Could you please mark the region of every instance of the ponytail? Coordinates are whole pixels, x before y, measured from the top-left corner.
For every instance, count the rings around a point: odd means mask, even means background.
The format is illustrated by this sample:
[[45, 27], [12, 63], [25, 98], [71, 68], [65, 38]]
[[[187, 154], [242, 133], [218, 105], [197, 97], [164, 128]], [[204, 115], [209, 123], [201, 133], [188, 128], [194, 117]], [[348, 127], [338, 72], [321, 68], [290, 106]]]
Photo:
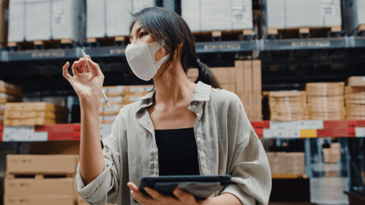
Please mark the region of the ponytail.
[[196, 84], [199, 80], [200, 81], [206, 84], [210, 85], [214, 88], [220, 88], [219, 82], [213, 73], [206, 64], [202, 63], [198, 58], [196, 61], [197, 68], [199, 72], [199, 75], [196, 81], [195, 82]]

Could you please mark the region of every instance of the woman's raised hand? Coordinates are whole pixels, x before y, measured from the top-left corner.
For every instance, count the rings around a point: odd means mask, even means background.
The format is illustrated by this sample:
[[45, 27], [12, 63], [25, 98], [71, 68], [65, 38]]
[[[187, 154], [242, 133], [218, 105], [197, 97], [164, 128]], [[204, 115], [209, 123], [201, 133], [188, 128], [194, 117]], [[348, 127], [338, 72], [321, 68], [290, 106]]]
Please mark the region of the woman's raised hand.
[[73, 63], [72, 68], [73, 75], [72, 77], [68, 71], [70, 65], [68, 61], [63, 67], [63, 75], [69, 82], [75, 91], [79, 98], [93, 99], [98, 100], [101, 98], [101, 91], [103, 84], [104, 76], [98, 64], [92, 61], [89, 55], [87, 55], [89, 66], [90, 64], [91, 70], [87, 66], [85, 58], [81, 58]]

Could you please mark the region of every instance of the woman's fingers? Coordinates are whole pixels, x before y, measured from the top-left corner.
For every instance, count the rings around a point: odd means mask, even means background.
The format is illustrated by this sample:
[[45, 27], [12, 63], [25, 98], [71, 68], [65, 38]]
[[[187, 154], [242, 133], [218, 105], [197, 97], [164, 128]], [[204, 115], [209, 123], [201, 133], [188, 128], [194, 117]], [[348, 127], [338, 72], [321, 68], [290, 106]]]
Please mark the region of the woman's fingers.
[[94, 73], [95, 76], [102, 75], [103, 75], [101, 70], [98, 64], [92, 61], [89, 55], [87, 55], [88, 61], [89, 64]]
[[79, 62], [80, 61], [75, 61], [73, 64], [71, 70], [72, 68], [73, 76], [74, 76], [78, 74], [79, 74], [78, 66]]
[[63, 67], [63, 76], [67, 79], [65, 80], [69, 80], [72, 76], [69, 74], [68, 69], [70, 64], [68, 63], [70, 62], [66, 62], [66, 63]]

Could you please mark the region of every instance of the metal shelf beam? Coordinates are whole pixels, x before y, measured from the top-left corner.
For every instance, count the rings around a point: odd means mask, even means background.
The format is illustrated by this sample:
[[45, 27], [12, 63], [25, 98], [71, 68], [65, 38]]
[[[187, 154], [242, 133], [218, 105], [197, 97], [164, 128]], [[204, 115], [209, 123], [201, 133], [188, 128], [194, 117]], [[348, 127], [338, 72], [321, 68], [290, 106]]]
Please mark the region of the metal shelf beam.
[[[213, 53], [235, 53], [242, 52], [265, 51], [280, 51], [303, 50], [318, 49], [322, 50], [329, 49], [363, 48], [365, 48], [365, 37], [353, 37], [355, 36], [347, 37], [331, 38], [303, 39], [281, 40], [264, 40], [264, 39], [252, 41], [232, 41], [210, 42], [200, 42], [196, 43], [196, 49], [198, 54]], [[0, 52], [0, 62], [28, 61], [41, 60], [50, 60], [75, 59], [82, 57], [81, 48], [92, 57], [104, 58], [109, 57], [125, 57], [125, 46], [110, 46], [108, 47], [97, 47], [93, 48], [89, 47], [81, 47], [66, 49], [26, 50], [28, 51], [7, 51], [5, 50]]]

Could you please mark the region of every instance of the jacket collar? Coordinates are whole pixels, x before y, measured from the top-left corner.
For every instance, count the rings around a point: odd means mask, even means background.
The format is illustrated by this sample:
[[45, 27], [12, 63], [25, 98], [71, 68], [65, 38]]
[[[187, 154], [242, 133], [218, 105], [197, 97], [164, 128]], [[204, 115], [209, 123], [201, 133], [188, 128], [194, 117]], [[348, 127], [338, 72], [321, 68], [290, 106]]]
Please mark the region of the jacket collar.
[[[205, 102], [210, 100], [211, 90], [211, 86], [200, 81], [196, 84], [198, 85], [195, 87], [194, 93], [190, 102], [191, 104], [194, 102]], [[141, 101], [137, 110], [137, 112], [139, 112], [144, 109], [150, 107], [153, 103], [154, 96], [155, 94], [155, 90], [146, 95], [137, 99], [137, 101]]]

